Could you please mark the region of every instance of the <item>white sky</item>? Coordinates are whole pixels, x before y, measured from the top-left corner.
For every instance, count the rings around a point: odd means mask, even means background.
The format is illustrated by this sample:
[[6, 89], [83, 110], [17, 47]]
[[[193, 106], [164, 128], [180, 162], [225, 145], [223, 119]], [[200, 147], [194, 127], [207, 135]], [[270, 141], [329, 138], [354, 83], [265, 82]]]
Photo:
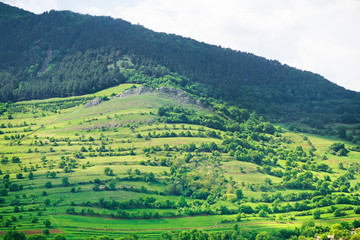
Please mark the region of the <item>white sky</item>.
[[251, 53], [270, 59], [275, 59], [283, 63], [301, 69], [319, 73], [331, 81], [348, 89], [360, 91], [360, 0], [200, 0], [60, 0], [2, 0], [3, 2], [37, 13], [41, 13], [52, 9], [59, 10], [69, 10], [80, 13], [110, 16], [114, 18], [121, 18], [135, 24], [140, 24], [154, 31], [172, 33], [204, 42]]

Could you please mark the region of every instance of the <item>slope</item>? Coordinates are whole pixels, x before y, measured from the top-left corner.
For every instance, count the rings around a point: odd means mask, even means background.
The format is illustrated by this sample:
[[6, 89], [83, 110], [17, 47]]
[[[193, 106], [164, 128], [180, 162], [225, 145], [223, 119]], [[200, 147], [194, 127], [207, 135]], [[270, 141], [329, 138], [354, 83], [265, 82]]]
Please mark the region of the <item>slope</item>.
[[[0, 96], [1, 101], [32, 99], [76, 95], [94, 92], [129, 80], [120, 73], [119, 69], [134, 68], [151, 77], [162, 77], [172, 71], [187, 77], [192, 82], [202, 83], [209, 88], [222, 90], [215, 96], [240, 107], [250, 109], [277, 119], [294, 120], [306, 119], [323, 123], [338, 121], [353, 123], [359, 119], [359, 94], [345, 89], [330, 82], [319, 75], [303, 71], [247, 53], [221, 48], [178, 36], [154, 32], [137, 25], [133, 25], [120, 19], [114, 19], [107, 17], [95, 17], [64, 11], [60, 12], [52, 11], [39, 15], [29, 14], [22, 18], [9, 17], [4, 11], [11, 13], [15, 16], [21, 14], [21, 11], [2, 4], [1, 13], [8, 23], [0, 25], [1, 34], [0, 41], [4, 44], [0, 45], [0, 79], [1, 83]], [[124, 64], [123, 58], [130, 59], [132, 65]]]
[[[288, 228], [286, 234], [298, 236], [310, 233], [295, 230], [303, 221], [313, 219], [313, 213], [319, 209], [320, 218], [314, 220], [323, 226], [316, 231], [326, 234], [330, 231], [325, 227], [337, 222], [348, 221], [357, 217], [359, 200], [357, 194], [360, 184], [358, 178], [360, 153], [354, 150], [342, 156], [340, 149], [330, 148], [334, 143], [345, 143], [338, 139], [331, 139], [309, 134], [298, 134], [273, 125], [243, 109], [229, 108], [229, 112], [237, 112], [238, 119], [233, 119], [214, 109], [205, 107], [195, 102], [184, 103], [184, 99], [160, 94], [156, 90], [144, 91], [147, 87], [127, 85], [118, 86], [90, 96], [27, 101], [10, 104], [1, 118], [0, 150], [1, 160], [0, 206], [3, 229], [34, 230], [50, 229], [53, 235], [63, 232], [70, 238], [84, 238], [93, 235], [106, 235], [116, 238], [135, 232], [143, 238], [156, 239], [175, 231], [197, 228], [219, 236], [233, 227], [237, 223], [243, 231], [235, 233], [253, 239], [261, 231], [275, 229], [274, 234], [284, 227]], [[98, 95], [104, 100], [98, 105], [84, 108], [84, 104]], [[238, 125], [238, 131], [226, 131], [235, 121]], [[179, 90], [166, 90], [177, 95], [187, 95]], [[353, 145], [346, 142], [342, 149], [352, 149]], [[284, 235], [275, 239], [287, 239]]]

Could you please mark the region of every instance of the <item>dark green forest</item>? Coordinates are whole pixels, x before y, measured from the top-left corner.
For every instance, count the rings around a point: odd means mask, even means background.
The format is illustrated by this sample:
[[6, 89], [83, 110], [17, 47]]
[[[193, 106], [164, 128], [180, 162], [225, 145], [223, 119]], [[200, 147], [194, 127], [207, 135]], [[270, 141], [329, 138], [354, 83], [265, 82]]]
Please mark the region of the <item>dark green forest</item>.
[[[95, 92], [125, 82], [132, 82], [129, 78], [123, 74], [121, 70], [132, 69], [152, 79], [166, 76], [169, 72], [179, 74], [189, 80], [178, 84], [189, 87], [195, 82], [204, 86], [206, 97], [217, 98], [239, 107], [254, 110], [261, 114], [281, 121], [302, 120], [306, 123], [321, 127], [323, 123], [335, 122], [354, 123], [359, 120], [360, 94], [343, 88], [316, 74], [298, 69], [248, 53], [211, 45], [175, 35], [155, 32], [138, 25], [133, 25], [125, 21], [108, 17], [96, 17], [64, 11], [51, 11], [38, 15], [0, 3], [0, 87], [0, 101], [4, 102], [43, 98], [72, 96]], [[121, 61], [126, 57], [128, 61]]]

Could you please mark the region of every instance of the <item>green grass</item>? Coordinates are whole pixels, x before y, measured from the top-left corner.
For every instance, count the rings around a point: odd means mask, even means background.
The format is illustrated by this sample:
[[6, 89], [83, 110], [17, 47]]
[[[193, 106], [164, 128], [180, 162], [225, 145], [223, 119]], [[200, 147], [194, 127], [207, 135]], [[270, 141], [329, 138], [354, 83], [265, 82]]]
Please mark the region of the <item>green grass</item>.
[[[13, 113], [14, 119], [8, 119], [2, 115], [0, 119], [6, 125], [0, 138], [0, 158], [8, 156], [10, 163], [0, 165], [3, 174], [9, 174], [11, 182], [23, 185], [24, 189], [20, 191], [9, 191], [4, 204], [0, 205], [0, 213], [5, 218], [16, 216], [19, 220], [13, 224], [20, 230], [27, 229], [42, 229], [44, 219], [51, 219], [54, 229], [60, 229], [71, 239], [81, 238], [92, 235], [107, 235], [115, 237], [123, 236], [135, 232], [144, 238], [157, 239], [163, 231], [180, 231], [186, 229], [196, 228], [208, 231], [219, 231], [231, 229], [237, 223], [242, 228], [258, 230], [292, 227], [299, 227], [304, 220], [312, 219], [311, 215], [301, 216], [295, 211], [279, 214], [270, 214], [266, 219], [250, 214], [240, 222], [235, 221], [237, 214], [218, 214], [207, 216], [188, 216], [131, 220], [127, 219], [112, 219], [110, 213], [116, 213], [116, 209], [105, 209], [94, 206], [79, 206], [87, 201], [97, 202], [102, 198], [107, 200], [126, 201], [142, 198], [153, 198], [159, 202], [171, 201], [177, 202], [180, 196], [169, 193], [170, 186], [165, 183], [179, 183], [178, 176], [171, 176], [171, 166], [182, 167], [187, 171], [187, 182], [203, 177], [197, 184], [206, 184], [212, 187], [224, 176], [226, 180], [226, 187], [210, 206], [215, 212], [222, 205], [230, 209], [238, 209], [239, 205], [245, 204], [255, 208], [262, 204], [272, 207], [272, 203], [260, 202], [263, 195], [272, 195], [280, 193], [284, 196], [301, 192], [316, 192], [312, 190], [288, 189], [279, 187], [282, 183], [282, 179], [262, 171], [263, 165], [237, 160], [228, 153], [192, 152], [193, 158], [186, 159], [188, 152], [181, 148], [193, 142], [198, 148], [202, 143], [222, 145], [223, 139], [208, 137], [164, 137], [152, 138], [147, 134], [171, 132], [178, 134], [188, 131], [193, 134], [215, 131], [224, 137], [233, 137], [231, 133], [192, 124], [167, 124], [158, 122], [156, 114], [160, 106], [171, 105], [193, 108], [199, 114], [208, 114], [212, 110], [194, 105], [185, 105], [173, 99], [161, 98], [151, 94], [107, 101], [90, 108], [83, 108], [83, 102], [79, 101], [78, 105], [58, 110], [55, 105], [79, 98], [91, 98], [95, 96], [109, 96], [113, 93], [119, 93], [132, 86], [132, 84], [124, 84], [98, 93], [79, 97], [27, 101], [14, 104], [24, 109]], [[328, 137], [285, 131], [281, 136], [265, 135], [272, 138], [275, 153], [283, 149], [289, 151], [301, 145], [306, 153], [311, 149], [310, 141], [315, 149], [312, 164], [326, 163], [332, 168], [332, 172], [310, 171], [321, 180], [328, 174], [334, 180], [354, 167], [360, 158], [360, 152], [350, 152], [346, 158], [329, 154], [329, 146], [335, 142], [343, 142], [336, 137]], [[328, 226], [334, 223], [357, 218], [352, 210], [346, 210], [346, 216], [336, 219], [332, 213], [325, 213], [331, 207], [322, 207], [324, 213], [316, 223]], [[66, 214], [68, 207], [73, 207], [78, 211], [89, 208], [101, 215], [97, 217], [72, 215]], [[142, 206], [126, 210], [130, 212], [171, 212], [175, 215], [179, 209], [146, 208]], [[225, 195], [232, 196], [237, 188], [244, 192], [244, 198], [239, 201], [227, 201]], [[131, 172], [135, 178], [152, 172], [157, 180], [151, 183], [140, 179], [129, 179]], [[287, 159], [278, 159], [278, 165], [272, 169], [285, 171]], [[93, 191], [95, 178], [105, 182], [100, 191]], [[24, 211], [14, 213], [14, 201], [19, 201], [24, 207]], [[283, 215], [285, 220], [290, 216], [295, 216], [295, 220], [280, 222], [274, 221], [277, 215]], [[187, 203], [204, 204], [205, 200], [186, 197]], [[66, 162], [72, 171], [65, 172], [60, 163], [67, 158], [72, 159]], [[103, 190], [112, 181], [116, 181], [116, 191]], [[5, 135], [9, 137], [24, 133], [25, 138], [5, 140]], [[161, 147], [160, 151], [145, 153], [144, 148]], [[81, 151], [83, 146], [86, 150], [81, 158], [74, 157], [74, 153]], [[349, 181], [353, 188], [359, 181], [356, 173], [354, 178]], [[104, 170], [108, 166], [114, 171], [112, 176], [105, 175]], [[12, 156], [18, 156], [22, 163], [11, 163]], [[70, 185], [65, 187], [61, 184], [64, 177], [68, 178]], [[31, 167], [35, 176], [32, 181], [27, 178]], [[56, 178], [47, 177], [47, 171], [56, 172]], [[287, 144], [280, 139], [285, 136], [293, 141]], [[52, 189], [44, 186], [49, 180], [53, 184]], [[39, 219], [38, 223], [31, 223], [31, 219], [35, 216]], [[24, 179], [16, 179], [16, 174], [23, 173]], [[52, 202], [49, 207], [43, 203], [47, 198]], [[293, 205], [300, 201], [280, 202], [281, 206], [288, 202]], [[345, 169], [339, 169], [339, 162], [344, 163]], [[271, 186], [265, 184], [266, 178], [271, 180]], [[105, 151], [100, 153], [97, 149], [104, 147]], [[142, 174], [134, 175], [135, 170], [139, 170]], [[122, 187], [133, 188], [126, 192]], [[172, 150], [165, 151], [167, 144]], [[265, 185], [269, 188], [266, 190], [260, 190]], [[75, 188], [76, 192], [71, 194], [71, 188]], [[329, 160], [322, 160], [325, 154]], [[146, 188], [147, 193], [138, 190]], [[313, 204], [310, 198], [306, 204]], [[341, 208], [348, 205], [334, 205]], [[298, 162], [299, 169], [304, 163]], [[220, 175], [213, 176], [214, 171]], [[358, 194], [354, 192], [343, 195]], [[352, 143], [345, 142], [347, 147]], [[44, 190], [48, 195], [43, 196]], [[23, 126], [25, 121], [28, 126]]]

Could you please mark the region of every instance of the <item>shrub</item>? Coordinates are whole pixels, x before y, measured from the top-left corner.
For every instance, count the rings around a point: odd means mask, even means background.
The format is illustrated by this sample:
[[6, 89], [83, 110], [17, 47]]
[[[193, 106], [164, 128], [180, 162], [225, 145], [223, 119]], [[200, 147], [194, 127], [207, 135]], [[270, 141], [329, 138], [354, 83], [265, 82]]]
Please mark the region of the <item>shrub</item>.
[[354, 210], [355, 215], [356, 214], [360, 214], [360, 207], [355, 207]]
[[48, 228], [51, 226], [51, 221], [47, 219], [42, 223]]
[[316, 219], [320, 219], [321, 213], [321, 211], [317, 209], [318, 210], [313, 211], [313, 218]]

